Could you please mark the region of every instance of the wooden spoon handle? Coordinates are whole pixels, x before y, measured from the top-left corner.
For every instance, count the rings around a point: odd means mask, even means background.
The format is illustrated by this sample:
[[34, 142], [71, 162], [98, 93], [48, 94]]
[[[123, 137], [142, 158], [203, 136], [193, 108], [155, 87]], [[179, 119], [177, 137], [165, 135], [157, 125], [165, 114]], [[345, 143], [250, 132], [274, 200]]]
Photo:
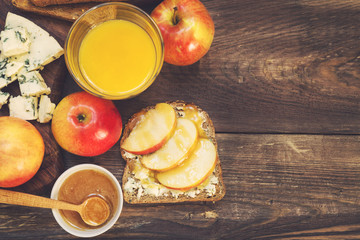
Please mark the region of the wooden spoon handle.
[[34, 195], [18, 192], [8, 190], [0, 189], [0, 203], [12, 204], [26, 206], [34, 207], [47, 208], [52, 208], [59, 209], [76, 211], [80, 211], [81, 207], [80, 205], [76, 205], [57, 200], [52, 199]]

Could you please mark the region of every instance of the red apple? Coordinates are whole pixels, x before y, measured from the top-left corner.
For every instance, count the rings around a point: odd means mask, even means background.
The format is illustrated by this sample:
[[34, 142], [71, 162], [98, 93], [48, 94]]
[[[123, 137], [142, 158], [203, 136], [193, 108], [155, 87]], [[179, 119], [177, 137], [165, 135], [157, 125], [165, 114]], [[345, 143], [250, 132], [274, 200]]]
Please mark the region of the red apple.
[[151, 16], [157, 24], [163, 37], [165, 50], [164, 57], [165, 62], [176, 65], [183, 66], [195, 63], [207, 53], [212, 43], [215, 30], [213, 21], [206, 8], [199, 0], [164, 0], [152, 11]]
[[37, 172], [40, 167], [43, 160], [45, 148], [43, 138], [36, 128], [30, 123], [21, 119], [13, 117], [4, 116], [0, 118], [0, 187], [4, 187], [6, 188], [19, 186], [32, 178]]
[[53, 114], [52, 125], [52, 132], [56, 141], [62, 148], [71, 153], [82, 156], [95, 156], [106, 152], [119, 140], [122, 130], [122, 122], [121, 115], [112, 101], [103, 99], [92, 95], [83, 91], [70, 94], [62, 99], [55, 109]]

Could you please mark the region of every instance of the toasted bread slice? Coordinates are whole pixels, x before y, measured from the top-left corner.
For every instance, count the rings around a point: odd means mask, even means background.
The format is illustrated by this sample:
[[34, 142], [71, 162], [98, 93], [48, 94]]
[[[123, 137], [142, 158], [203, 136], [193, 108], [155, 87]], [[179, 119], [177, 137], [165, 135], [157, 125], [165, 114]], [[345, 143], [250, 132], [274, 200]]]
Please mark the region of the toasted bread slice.
[[[194, 121], [198, 128], [200, 137], [210, 139], [216, 149], [216, 155], [217, 159], [215, 169], [205, 181], [198, 186], [186, 191], [169, 189], [159, 183], [155, 178], [156, 173], [142, 166], [141, 161], [141, 155], [135, 155], [127, 152], [121, 148], [122, 157], [126, 162], [122, 182], [125, 201], [132, 204], [174, 203], [192, 201], [217, 201], [223, 198], [226, 191], [222, 176], [222, 171], [215, 136], [215, 130], [212, 121], [207, 113], [197, 106], [191, 103], [186, 103], [182, 101], [168, 102], [175, 110], [178, 118], [185, 117]], [[145, 112], [155, 107], [150, 106], [131, 116], [124, 129], [122, 138], [120, 144], [120, 146], [127, 137]]]

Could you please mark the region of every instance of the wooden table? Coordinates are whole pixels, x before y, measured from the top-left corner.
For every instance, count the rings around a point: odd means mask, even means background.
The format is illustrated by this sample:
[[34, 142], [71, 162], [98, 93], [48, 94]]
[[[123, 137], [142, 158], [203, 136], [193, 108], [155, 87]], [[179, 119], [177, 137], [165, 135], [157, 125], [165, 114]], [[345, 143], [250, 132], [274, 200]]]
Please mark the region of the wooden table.
[[[188, 67], [177, 67], [165, 63], [156, 81], [146, 92], [130, 100], [115, 102], [125, 122], [134, 113], [146, 106], [165, 101], [179, 99], [195, 103], [208, 112], [214, 122], [227, 193], [221, 201], [214, 203], [190, 203], [162, 205], [136, 206], [125, 204], [120, 218], [113, 228], [98, 238], [112, 239], [360, 239], [360, 18], [360, 0], [299, 0], [295, 1], [281, 0], [268, 1], [264, 0], [202, 0], [213, 18], [216, 30], [214, 42], [208, 54], [198, 62]], [[58, 226], [50, 210], [0, 204], [0, 239], [69, 239], [74, 238]], [[124, 165], [117, 143], [111, 150], [100, 156], [91, 158], [79, 157], [66, 152], [62, 152], [65, 169], [80, 163], [92, 163], [107, 167], [120, 181]], [[63, 45], [70, 22], [18, 11], [7, 1], [1, 1], [0, 8], [2, 22], [7, 11], [13, 11], [27, 17], [47, 29]], [[67, 74], [65, 80], [62, 97], [80, 89]], [[148, 13], [157, 5], [150, 5], [145, 8]], [[208, 217], [206, 211], [212, 211], [216, 215]], [[42, 195], [49, 196], [51, 190], [46, 190]]]

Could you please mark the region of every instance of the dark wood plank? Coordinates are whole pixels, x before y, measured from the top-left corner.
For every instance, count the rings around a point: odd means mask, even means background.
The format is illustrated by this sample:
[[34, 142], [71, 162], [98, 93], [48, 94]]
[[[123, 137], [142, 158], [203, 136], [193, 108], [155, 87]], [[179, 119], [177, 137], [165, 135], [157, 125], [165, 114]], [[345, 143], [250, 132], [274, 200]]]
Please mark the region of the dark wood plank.
[[[126, 119], [143, 107], [162, 101], [179, 99], [196, 103], [210, 113], [218, 132], [226, 132], [259, 133], [263, 132], [290, 133], [344, 133], [359, 134], [360, 110], [360, 63], [359, 59], [360, 48], [358, 43], [360, 22], [360, 3], [354, 0], [340, 1], [333, 0], [303, 1], [288, 1], [282, 0], [272, 1], [228, 0], [224, 1], [208, 0], [203, 1], [213, 18], [216, 30], [214, 42], [208, 54], [197, 63], [186, 67], [177, 67], [165, 63], [161, 72], [154, 84], [145, 92], [136, 98], [125, 101], [116, 101], [117, 105]], [[64, 40], [70, 23], [61, 23], [53, 19], [49, 22], [56, 36]], [[157, 5], [146, 7], [148, 14]], [[42, 17], [30, 14], [35, 20]]]
[[[297, 1], [203, 0], [214, 20], [216, 29], [214, 42], [208, 54], [199, 62], [191, 66], [179, 67], [165, 64], [158, 78], [150, 88], [138, 97], [124, 101], [114, 101], [125, 121], [134, 113], [144, 107], [158, 102], [179, 99], [195, 103], [208, 112], [215, 124], [227, 193], [224, 199], [216, 203], [189, 203], [170, 205], [133, 206], [125, 203], [123, 214], [113, 229], [98, 238], [165, 239], [326, 239], [360, 239], [359, 211], [360, 149], [360, 110], [360, 44], [360, 2], [355, 0], [301, 0]], [[50, 211], [0, 204], [0, 239], [60, 239], [73, 238], [57, 225]], [[94, 163], [106, 167], [120, 180], [122, 176], [124, 165], [117, 143], [110, 151], [98, 157], [84, 158], [63, 152], [65, 169], [81, 163]], [[45, 26], [63, 44], [71, 23], [29, 13], [20, 12], [41, 26]], [[81, 89], [67, 76], [62, 96]], [[16, 12], [9, 0], [0, 3], [0, 16], [4, 16], [8, 10]], [[220, 133], [292, 133], [288, 134], [225, 134]], [[49, 197], [49, 189], [42, 194]], [[307, 133], [299, 136], [293, 133]], [[206, 212], [215, 213], [207, 216]], [[150, 6], [148, 12], [155, 6]]]
[[[124, 205], [123, 212], [115, 227], [98, 238], [120, 239], [126, 238], [139, 239], [275, 239], [360, 239], [359, 209], [360, 179], [360, 136], [283, 135], [217, 134], [219, 149], [227, 192], [223, 200], [215, 203], [191, 203], [142, 206]], [[7, 239], [20, 236], [24, 239], [44, 238], [57, 239], [72, 238], [58, 226], [53, 218], [50, 210], [37, 210], [25, 207], [18, 207], [0, 204], [0, 238]], [[111, 150], [103, 155], [89, 159], [72, 156], [67, 156], [67, 167], [89, 161], [108, 168], [120, 181], [124, 165], [118, 150], [118, 146], [114, 146]]]
[[134, 99], [117, 103], [124, 116], [128, 117], [142, 107], [162, 101], [179, 99], [194, 102], [209, 112], [218, 132], [259, 133], [263, 132], [290, 133], [360, 133], [360, 49], [359, 45], [360, 31], [360, 1], [291, 1], [281, 0], [273, 1], [229, 0], [223, 1], [211, 0], [203, 1], [209, 10], [215, 23], [215, 39], [207, 55], [196, 64], [185, 67], [179, 67], [165, 64], [157, 80], [146, 92]]

